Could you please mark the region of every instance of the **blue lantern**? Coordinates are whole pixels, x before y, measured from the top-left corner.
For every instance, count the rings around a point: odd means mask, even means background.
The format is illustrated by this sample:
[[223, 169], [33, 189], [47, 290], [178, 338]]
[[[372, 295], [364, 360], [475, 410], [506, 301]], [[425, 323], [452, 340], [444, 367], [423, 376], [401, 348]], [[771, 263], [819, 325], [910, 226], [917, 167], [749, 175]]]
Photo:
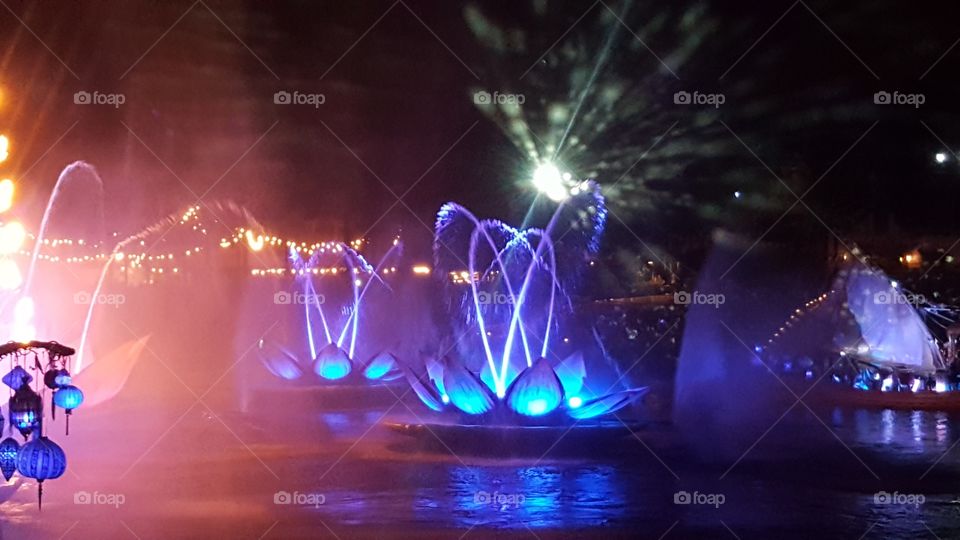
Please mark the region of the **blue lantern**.
[[15, 391], [20, 389], [23, 386], [32, 382], [33, 378], [23, 367], [17, 365], [2, 378], [2, 382], [11, 388]]
[[55, 390], [63, 386], [69, 385], [71, 382], [71, 377], [68, 371], [64, 369], [49, 369], [44, 375], [44, 384], [49, 388]]
[[20, 447], [19, 443], [11, 437], [9, 437], [0, 442], [0, 471], [7, 482], [16, 471], [18, 454]]
[[71, 385], [67, 385], [62, 387], [54, 393], [54, 403], [58, 406], [69, 412], [79, 407], [85, 398], [81, 390], [75, 386]]
[[71, 385], [66, 385], [57, 390], [53, 395], [53, 402], [55, 405], [65, 409], [67, 415], [66, 426], [66, 434], [69, 435], [69, 420], [72, 410], [80, 406], [83, 402], [84, 396], [81, 390], [75, 386]]
[[68, 371], [64, 369], [60, 370], [55, 378], [55, 384], [59, 386], [65, 386], [71, 384], [72, 378]]
[[33, 429], [38, 426], [42, 415], [42, 402], [40, 396], [34, 392], [29, 385], [23, 384], [15, 393], [10, 401], [9, 408], [10, 422], [25, 438], [29, 436]]
[[23, 476], [36, 479], [39, 483], [38, 504], [42, 509], [42, 484], [44, 480], [60, 478], [66, 469], [66, 457], [64, 451], [55, 443], [46, 437], [40, 436], [22, 446], [19, 452], [17, 460], [17, 469]]

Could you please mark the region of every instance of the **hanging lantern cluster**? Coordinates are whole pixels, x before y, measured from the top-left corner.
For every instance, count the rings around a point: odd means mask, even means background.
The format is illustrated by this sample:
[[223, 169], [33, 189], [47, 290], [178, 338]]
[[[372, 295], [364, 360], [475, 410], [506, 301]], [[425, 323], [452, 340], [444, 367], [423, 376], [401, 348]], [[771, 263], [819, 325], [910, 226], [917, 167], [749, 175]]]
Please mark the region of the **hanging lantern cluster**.
[[[12, 367], [2, 380], [11, 390], [8, 411], [9, 422], [8, 436], [15, 428], [25, 440], [22, 446], [12, 435], [0, 441], [0, 472], [8, 482], [17, 471], [23, 476], [37, 480], [39, 484], [38, 501], [42, 507], [42, 490], [44, 480], [60, 478], [66, 469], [66, 455], [62, 448], [46, 436], [43, 429], [44, 395], [51, 390], [51, 419], [55, 419], [57, 406], [66, 411], [66, 434], [69, 435], [69, 419], [72, 411], [81, 405], [84, 397], [82, 391], [73, 385], [69, 370], [69, 363], [76, 350], [54, 342], [31, 341], [26, 343], [10, 342], [0, 346], [0, 362], [9, 360]], [[0, 413], [0, 433], [4, 425], [4, 418]], [[37, 373], [38, 377], [34, 377], [30, 371]]]

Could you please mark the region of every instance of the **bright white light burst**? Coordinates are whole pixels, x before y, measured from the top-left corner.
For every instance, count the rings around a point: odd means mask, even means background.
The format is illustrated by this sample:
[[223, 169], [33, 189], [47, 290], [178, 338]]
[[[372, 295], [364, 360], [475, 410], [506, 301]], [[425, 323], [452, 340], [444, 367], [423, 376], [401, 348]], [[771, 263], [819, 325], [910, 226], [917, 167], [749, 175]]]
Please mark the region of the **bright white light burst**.
[[556, 165], [550, 162], [543, 162], [535, 169], [532, 180], [534, 186], [552, 200], [556, 202], [560, 202], [568, 198], [569, 192], [565, 182], [570, 178], [569, 173], [564, 174], [558, 169]]

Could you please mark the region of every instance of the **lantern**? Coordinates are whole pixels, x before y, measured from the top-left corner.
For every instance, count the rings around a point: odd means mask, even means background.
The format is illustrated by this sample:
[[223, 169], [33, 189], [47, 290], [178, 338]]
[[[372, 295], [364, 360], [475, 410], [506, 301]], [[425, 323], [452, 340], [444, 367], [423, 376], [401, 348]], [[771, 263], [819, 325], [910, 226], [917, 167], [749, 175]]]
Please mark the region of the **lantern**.
[[20, 447], [19, 443], [11, 437], [9, 437], [0, 442], [0, 472], [8, 482], [16, 470], [18, 454]]
[[46, 437], [41, 436], [35, 438], [21, 447], [17, 460], [17, 469], [23, 476], [36, 479], [39, 483], [38, 504], [42, 509], [42, 484], [44, 480], [59, 478], [66, 470], [66, 459], [64, 451], [55, 443]]
[[24, 385], [32, 382], [33, 378], [22, 366], [17, 365], [2, 378], [2, 382], [11, 388], [15, 391], [20, 389]]
[[44, 375], [44, 384], [49, 388], [55, 390], [63, 386], [69, 385], [71, 382], [71, 377], [69, 373], [66, 369], [49, 369]]
[[66, 434], [69, 435], [69, 420], [72, 410], [80, 406], [83, 402], [84, 396], [81, 390], [75, 386], [71, 385], [66, 385], [57, 390], [53, 396], [54, 405], [65, 409], [67, 415], [66, 426]]
[[16, 427], [23, 437], [27, 438], [34, 428], [38, 426], [42, 415], [42, 402], [40, 396], [34, 392], [29, 385], [23, 384], [15, 393], [13, 397], [10, 401], [9, 410], [10, 422], [12, 426]]

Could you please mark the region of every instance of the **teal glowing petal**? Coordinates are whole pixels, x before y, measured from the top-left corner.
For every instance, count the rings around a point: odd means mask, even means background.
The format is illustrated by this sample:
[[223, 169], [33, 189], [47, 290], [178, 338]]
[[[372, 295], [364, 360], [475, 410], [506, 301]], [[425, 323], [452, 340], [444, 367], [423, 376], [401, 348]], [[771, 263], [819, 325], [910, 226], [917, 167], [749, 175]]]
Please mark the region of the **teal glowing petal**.
[[534, 362], [532, 366], [522, 371], [507, 391], [506, 400], [508, 407], [520, 414], [528, 416], [538, 416], [549, 413], [558, 407], [563, 400], [564, 391], [560, 381], [546, 359], [540, 358]]
[[264, 347], [262, 340], [260, 345], [257, 349], [257, 355], [264, 367], [273, 375], [286, 380], [295, 380], [300, 378], [303, 374], [303, 370], [293, 355], [283, 349], [275, 347]]
[[555, 371], [562, 384], [565, 395], [570, 396], [576, 396], [581, 392], [586, 375], [586, 371], [583, 354], [579, 351], [572, 354], [558, 364]]
[[568, 409], [568, 414], [573, 418], [579, 420], [593, 418], [601, 415], [615, 412], [648, 392], [647, 386], [642, 388], [626, 390], [584, 402], [578, 407]]
[[[373, 380], [386, 379], [384, 378], [393, 379], [399, 377], [399, 367], [396, 357], [391, 353], [384, 351], [375, 356], [367, 365], [364, 371], [364, 376], [368, 379]], [[387, 377], [392, 372], [394, 372], [395, 377]]]
[[331, 343], [324, 347], [318, 354], [313, 367], [315, 373], [321, 377], [330, 380], [336, 380], [341, 379], [350, 374], [352, 367], [350, 360], [346, 352], [335, 345]]
[[488, 389], [480, 382], [476, 376], [458, 363], [448, 362], [444, 368], [443, 379], [443, 386], [452, 404], [464, 412], [471, 414], [482, 414], [491, 410], [494, 405], [494, 400]]
[[440, 396], [447, 398], [443, 401], [448, 404], [450, 399], [445, 397], [447, 396], [443, 383], [443, 372], [444, 374], [443, 364], [432, 357], [426, 357], [425, 362], [428, 376], [438, 391]]
[[400, 369], [396, 369], [390, 371], [380, 378], [379, 381], [384, 382], [388, 382], [397, 380], [403, 377], [403, 373]]
[[426, 406], [433, 410], [438, 412], [443, 410], [443, 403], [449, 402], [448, 398], [441, 403], [441, 399], [430, 388], [425, 385], [409, 370], [404, 370], [407, 380], [418, 397]]

